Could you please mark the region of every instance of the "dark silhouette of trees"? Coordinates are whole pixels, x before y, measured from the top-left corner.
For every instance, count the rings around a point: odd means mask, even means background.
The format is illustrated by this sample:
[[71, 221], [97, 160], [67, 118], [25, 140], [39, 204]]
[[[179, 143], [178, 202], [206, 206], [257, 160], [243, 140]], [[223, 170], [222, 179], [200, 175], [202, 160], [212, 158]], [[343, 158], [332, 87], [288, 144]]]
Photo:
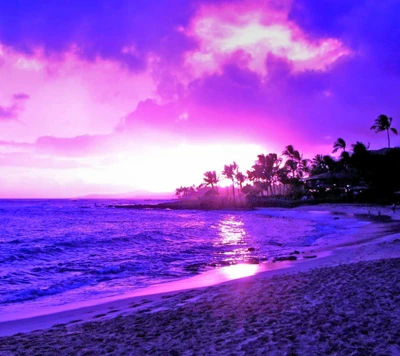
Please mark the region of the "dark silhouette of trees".
[[346, 152], [346, 143], [344, 139], [340, 138], [338, 138], [334, 144], [333, 147], [334, 148], [332, 152], [332, 153], [336, 153], [340, 148], [343, 152]]
[[333, 173], [336, 169], [337, 163], [331, 156], [327, 155], [318, 154], [312, 159], [311, 163], [311, 167], [310, 174], [313, 175], [328, 173]]
[[289, 170], [291, 173], [291, 178], [295, 179], [300, 177], [301, 174], [300, 174], [303, 161], [302, 155], [297, 150], [296, 151], [292, 145], [288, 145], [282, 153], [283, 156], [287, 157], [287, 159], [285, 163], [285, 166], [289, 168]]
[[232, 186], [233, 200], [234, 206], [235, 204], [235, 180], [236, 176], [238, 173], [239, 166], [235, 163], [237, 162], [233, 162], [232, 164], [223, 166], [225, 167], [221, 174], [232, 181]]
[[386, 131], [387, 133], [388, 144], [388, 148], [390, 148], [390, 132], [391, 132], [396, 135], [398, 134], [397, 130], [396, 129], [391, 127], [392, 121], [392, 117], [389, 117], [381, 113], [375, 121], [374, 125], [372, 125], [370, 129], [375, 131], [375, 133], [380, 133], [378, 132]]
[[175, 195], [179, 198], [186, 198], [188, 197], [196, 191], [195, 187], [194, 186], [186, 187], [181, 186], [181, 187], [176, 189]]
[[258, 159], [252, 167], [252, 170], [247, 172], [249, 180], [253, 181], [257, 188], [261, 193], [265, 190], [270, 192], [270, 194], [275, 194], [275, 187], [278, 182], [278, 177], [277, 173], [281, 164], [282, 159], [278, 157], [276, 153], [271, 153], [267, 155], [261, 154], [257, 156]]
[[208, 171], [204, 173], [204, 175], [203, 179], [206, 185], [207, 186], [211, 186], [213, 193], [214, 191], [214, 187], [218, 184], [219, 180], [217, 176], [216, 171]]
[[302, 179], [308, 174], [310, 170], [309, 163], [309, 159], [303, 159], [303, 157], [292, 145], [288, 145], [282, 153], [283, 156], [287, 157], [286, 161], [283, 168], [281, 168], [279, 174], [281, 183], [285, 184], [289, 184], [291, 188], [291, 193], [293, 197], [301, 193], [303, 183]]
[[[393, 192], [400, 192], [400, 148], [390, 149], [390, 133], [397, 134], [397, 130], [391, 126], [392, 118], [381, 114], [370, 129], [376, 132], [387, 131], [388, 148], [377, 150], [369, 150], [369, 146], [359, 141], [351, 145], [351, 149], [347, 151], [345, 139], [339, 137], [334, 143], [332, 153], [336, 153], [341, 150], [340, 157], [318, 154], [311, 160], [304, 158], [302, 154], [291, 145], [286, 146], [280, 158], [276, 153], [260, 154], [251, 169], [244, 174], [239, 171], [239, 167], [236, 162], [225, 166], [221, 174], [232, 182], [233, 205], [236, 206], [236, 200], [235, 187], [246, 195], [248, 204], [268, 204], [275, 201], [283, 201], [279, 195], [283, 193], [294, 198], [328, 198], [352, 200], [359, 199], [360, 194], [374, 202], [393, 199]], [[193, 187], [181, 187], [176, 189], [176, 195], [181, 198], [188, 197], [205, 186], [211, 186], [211, 190], [203, 195], [213, 199], [203, 199], [207, 207], [225, 207], [230, 206], [229, 200], [216, 199], [219, 179], [215, 171], [208, 171], [204, 173], [203, 182], [198, 188]], [[247, 179], [250, 183], [243, 186]], [[213, 192], [216, 186], [217, 192]]]

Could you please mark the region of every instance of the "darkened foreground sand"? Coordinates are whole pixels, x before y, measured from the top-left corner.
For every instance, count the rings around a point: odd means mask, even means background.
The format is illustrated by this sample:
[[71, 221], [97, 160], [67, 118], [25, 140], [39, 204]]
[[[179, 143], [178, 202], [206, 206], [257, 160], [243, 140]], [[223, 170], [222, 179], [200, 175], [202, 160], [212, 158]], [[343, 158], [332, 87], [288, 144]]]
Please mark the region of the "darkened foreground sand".
[[[270, 277], [263, 275], [230, 282], [222, 285], [165, 296], [155, 304], [145, 300], [132, 306], [133, 313], [112, 318], [79, 324], [60, 325], [46, 331], [40, 331], [0, 338], [0, 355], [101, 355], [105, 354], [126, 355], [345, 355], [400, 355], [400, 258], [389, 258], [320, 268], [305, 272]], [[389, 244], [398, 245], [400, 241], [394, 240]]]

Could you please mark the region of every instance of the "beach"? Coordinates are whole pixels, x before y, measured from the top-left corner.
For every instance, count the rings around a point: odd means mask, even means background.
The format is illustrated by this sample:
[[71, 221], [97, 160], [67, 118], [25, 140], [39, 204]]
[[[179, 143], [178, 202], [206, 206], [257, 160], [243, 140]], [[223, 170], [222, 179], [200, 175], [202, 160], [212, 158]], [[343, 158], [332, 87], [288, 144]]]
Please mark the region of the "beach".
[[[331, 244], [316, 244], [304, 252], [318, 257], [299, 261], [272, 263], [277, 267], [254, 275], [212, 286], [131, 297], [57, 313], [0, 323], [0, 355], [51, 355], [55, 354], [88, 355], [110, 354], [119, 355], [343, 355], [400, 355], [400, 229], [397, 221], [385, 223], [375, 220], [357, 231], [357, 236], [345, 236]], [[368, 219], [382, 211], [382, 215], [389, 214], [380, 207], [362, 206], [325, 206], [311, 207], [322, 211], [328, 209], [338, 214], [357, 214], [363, 219]], [[301, 207], [299, 212], [311, 208]]]

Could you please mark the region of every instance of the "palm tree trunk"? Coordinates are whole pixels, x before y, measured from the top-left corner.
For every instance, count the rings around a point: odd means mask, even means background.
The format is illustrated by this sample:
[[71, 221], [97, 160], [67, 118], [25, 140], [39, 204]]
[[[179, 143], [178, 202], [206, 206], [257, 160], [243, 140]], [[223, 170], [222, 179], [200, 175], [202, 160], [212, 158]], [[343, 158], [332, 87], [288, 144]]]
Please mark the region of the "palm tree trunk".
[[232, 184], [233, 198], [233, 203], [235, 207], [235, 190], [234, 185], [234, 181], [232, 178]]
[[388, 148], [390, 148], [390, 138], [389, 129], [387, 129], [387, 133], [388, 143]]

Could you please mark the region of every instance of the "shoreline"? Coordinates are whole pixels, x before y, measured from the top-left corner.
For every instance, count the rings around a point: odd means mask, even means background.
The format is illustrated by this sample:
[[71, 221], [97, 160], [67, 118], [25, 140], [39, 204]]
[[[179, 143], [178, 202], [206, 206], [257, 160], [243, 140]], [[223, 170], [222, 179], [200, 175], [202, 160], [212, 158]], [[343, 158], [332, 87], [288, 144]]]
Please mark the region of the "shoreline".
[[[70, 313], [72, 311], [95, 307], [97, 310], [99, 306], [134, 298], [138, 298], [151, 295], [208, 287], [245, 277], [265, 273], [277, 273], [276, 270], [285, 269], [292, 269], [296, 270], [300, 268], [299, 264], [305, 263], [309, 265], [318, 264], [320, 259], [328, 256], [333, 253], [336, 248], [369, 242], [390, 233], [390, 226], [397, 225], [395, 221], [378, 223], [360, 216], [365, 214], [357, 208], [357, 213], [353, 215], [360, 221], [367, 221], [374, 226], [373, 234], [369, 234], [369, 228], [366, 232], [362, 226], [357, 228], [361, 230], [362, 239], [348, 235], [346, 241], [341, 243], [330, 241], [328, 245], [318, 244], [304, 247], [299, 251], [279, 255], [271, 260], [255, 262], [251, 261], [210, 269], [190, 277], [179, 279], [173, 281], [151, 285], [147, 287], [134, 290], [117, 296], [94, 299], [41, 309], [40, 311], [23, 309], [19, 312], [0, 315], [0, 336], [8, 329], [6, 323], [17, 323], [21, 320], [32, 319], [38, 320], [42, 317], [50, 321], [43, 324], [48, 327], [51, 319], [50, 315]], [[333, 207], [340, 207], [346, 211], [348, 210], [348, 205], [333, 206], [325, 204], [311, 207], [307, 206], [297, 207], [298, 211], [329, 210], [335, 220], [339, 218], [334, 216], [348, 215], [350, 218], [352, 214], [332, 210]], [[261, 211], [271, 211], [270, 208], [260, 208]], [[23, 332], [33, 330], [25, 326]], [[365, 209], [365, 205], [360, 207]], [[400, 232], [400, 222], [398, 226]]]
[[[293, 286], [293, 281], [306, 278], [317, 278], [321, 274], [328, 274], [332, 280], [337, 281], [336, 274], [340, 274], [345, 270], [375, 270], [380, 263], [389, 264], [391, 269], [399, 275], [400, 269], [400, 231], [398, 222], [389, 223], [371, 223], [362, 228], [346, 243], [333, 246], [311, 246], [319, 256], [315, 259], [286, 262], [269, 263], [273, 268], [241, 279], [224, 281], [212, 286], [187, 285], [180, 292], [176, 289], [166, 290], [161, 288], [158, 292], [154, 289], [152, 294], [142, 294], [123, 299], [116, 299], [109, 302], [61, 312], [0, 323], [0, 336], [15, 335], [10, 337], [0, 338], [0, 351], [12, 351], [16, 354], [24, 354], [16, 345], [29, 340], [29, 350], [38, 350], [45, 355], [47, 351], [39, 345], [50, 336], [59, 341], [69, 334], [74, 334], [78, 341], [70, 343], [74, 349], [70, 350], [66, 344], [51, 343], [51, 351], [75, 353], [83, 348], [86, 342], [83, 337], [91, 339], [89, 349], [95, 352], [108, 347], [102, 342], [93, 342], [94, 334], [102, 334], [103, 340], [110, 340], [115, 325], [123, 325], [124, 329], [130, 330], [130, 335], [122, 333], [127, 339], [134, 334], [135, 354], [143, 354], [150, 341], [130, 328], [133, 321], [144, 324], [143, 334], [148, 335], [150, 329], [165, 330], [159, 329], [162, 322], [171, 326], [171, 339], [160, 341], [164, 336], [162, 331], [156, 338], [159, 344], [152, 342], [154, 354], [164, 354], [176, 349], [179, 355], [188, 346], [195, 347], [197, 341], [190, 344], [175, 345], [172, 339], [179, 338], [187, 323], [192, 324], [186, 314], [194, 308], [199, 313], [222, 314], [207, 327], [215, 327], [226, 314], [235, 310], [230, 299], [238, 299], [238, 289], [254, 304], [245, 307], [249, 309], [248, 318], [256, 314], [260, 303], [270, 303], [261, 292], [268, 285], [274, 285], [276, 295], [286, 299], [288, 286]], [[272, 351], [280, 350], [279, 341], [273, 342], [267, 334]], [[266, 335], [255, 332], [253, 343]], [[210, 322], [204, 317], [198, 324], [200, 328]], [[228, 337], [235, 338], [238, 331], [230, 330]], [[217, 354], [224, 354], [217, 346], [214, 342], [213, 347]], [[124, 350], [113, 345], [115, 354], [119, 354]], [[166, 315], [175, 317], [176, 322], [169, 322]], [[242, 287], [249, 284], [255, 287], [252, 291]], [[211, 304], [206, 302], [208, 297], [215, 301]], [[43, 328], [28, 334], [17, 334]], [[281, 312], [291, 312], [286, 306]], [[219, 335], [208, 335], [212, 340]], [[121, 347], [128, 347], [129, 345], [122, 342]], [[297, 307], [301, 309], [303, 304], [296, 303]], [[150, 318], [149, 325], [143, 318]], [[326, 210], [327, 206], [321, 206], [320, 210]], [[239, 352], [236, 347], [230, 352]], [[364, 264], [357, 267], [353, 266], [358, 263]], [[241, 322], [247, 324], [247, 317]], [[323, 280], [320, 288], [325, 288]], [[259, 268], [263, 266], [246, 265]], [[181, 284], [187, 280], [175, 282]], [[327, 268], [334, 268], [327, 273]], [[322, 295], [323, 303], [327, 302]], [[193, 277], [200, 278], [204, 274]], [[341, 208], [347, 210], [347, 205]], [[213, 353], [211, 348], [208, 353]], [[186, 315], [183, 321], [182, 315]], [[103, 329], [108, 331], [104, 334]]]
[[60, 354], [98, 354], [104, 351], [116, 355], [127, 354], [181, 355], [185, 353], [203, 355], [255, 354], [269, 352], [281, 355], [290, 353], [309, 354], [348, 354], [357, 351], [362, 354], [396, 354], [400, 349], [398, 334], [400, 317], [396, 311], [399, 305], [398, 290], [400, 258], [391, 258], [364, 261], [330, 266], [324, 265], [302, 271], [249, 277], [216, 286], [173, 293], [161, 294], [139, 299], [126, 300], [124, 305], [120, 302], [118, 310], [111, 304], [68, 322], [61, 321], [49, 329], [0, 338], [0, 353], [4, 351], [17, 355], [38, 353], [43, 355]]
[[[326, 199], [320, 200], [295, 200], [265, 197], [264, 201], [260, 204], [243, 201], [233, 204], [233, 202], [223, 199], [203, 199], [176, 199], [172, 201], [165, 202], [154, 204], [108, 204], [106, 208], [123, 209], [139, 209], [182, 210], [218, 211], [244, 211], [255, 210], [261, 208], [285, 208], [289, 209], [304, 208], [309, 208], [321, 206], [337, 206], [368, 207], [371, 209], [375, 209], [391, 211], [391, 206], [385, 204], [363, 203], [340, 201]], [[390, 215], [386, 214], [379, 216], [365, 212], [363, 218], [375, 221], [390, 221]]]

